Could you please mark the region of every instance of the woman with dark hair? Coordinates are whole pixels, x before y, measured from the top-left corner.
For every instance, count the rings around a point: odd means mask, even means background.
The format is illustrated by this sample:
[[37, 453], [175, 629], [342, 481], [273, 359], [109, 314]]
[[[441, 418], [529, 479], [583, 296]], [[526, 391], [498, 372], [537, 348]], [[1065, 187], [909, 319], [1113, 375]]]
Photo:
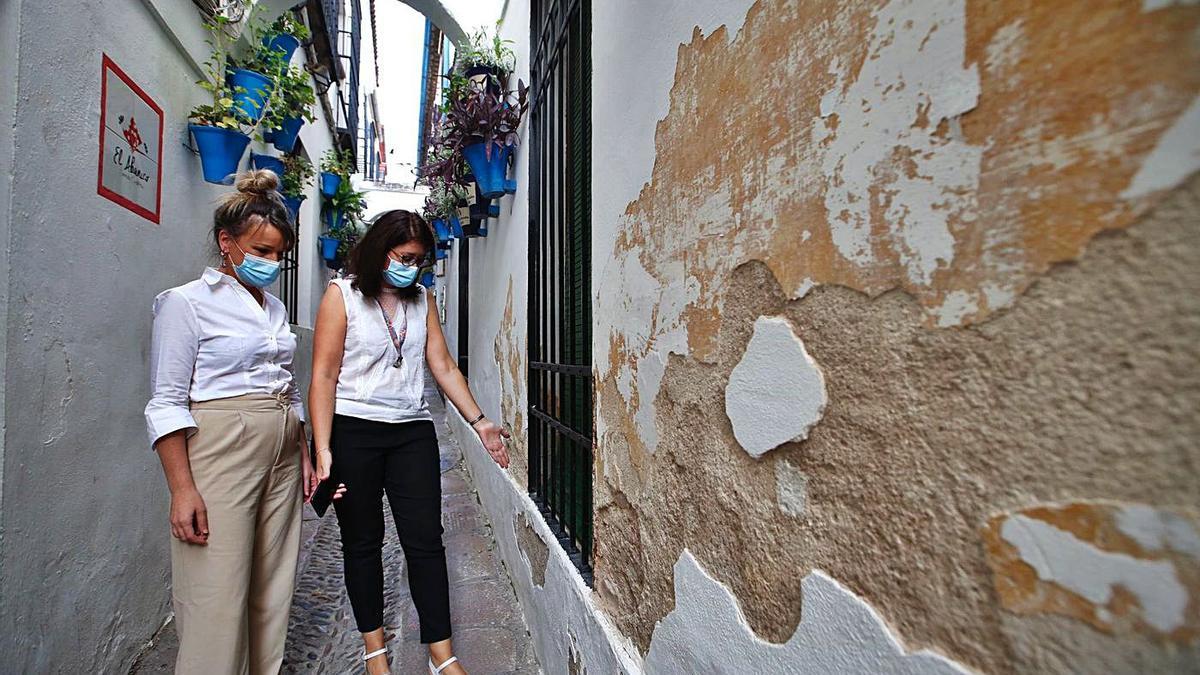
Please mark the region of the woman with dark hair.
[[245, 173], [215, 211], [212, 232], [221, 265], [207, 268], [200, 279], [165, 291], [155, 298], [151, 355], [152, 397], [145, 410], [151, 444], [159, 453], [171, 494], [172, 598], [179, 644], [175, 673], [278, 673], [281, 667], [300, 541], [302, 493], [308, 497], [317, 481], [304, 451], [303, 408], [292, 365], [296, 344], [283, 303], [263, 290], [278, 277], [281, 257], [296, 242], [288, 211], [277, 192], [278, 177], [263, 170]]
[[316, 322], [309, 407], [316, 450], [317, 478], [337, 480], [346, 492], [335, 505], [342, 538], [345, 581], [358, 628], [364, 637], [364, 659], [369, 673], [388, 673], [384, 634], [382, 550], [384, 529], [381, 495], [386, 493], [407, 563], [410, 591], [419, 616], [421, 642], [428, 644], [430, 673], [452, 675], [465, 672], [452, 654], [447, 569], [442, 539], [439, 448], [433, 422], [423, 396], [426, 364], [443, 392], [474, 429], [499, 466], [508, 467], [508, 456], [503, 441], [509, 433], [485, 417], [446, 348], [431, 293], [415, 282], [421, 268], [427, 264], [435, 243], [432, 230], [419, 216], [407, 211], [388, 211], [375, 222], [350, 254], [349, 278], [332, 280], [320, 305]]

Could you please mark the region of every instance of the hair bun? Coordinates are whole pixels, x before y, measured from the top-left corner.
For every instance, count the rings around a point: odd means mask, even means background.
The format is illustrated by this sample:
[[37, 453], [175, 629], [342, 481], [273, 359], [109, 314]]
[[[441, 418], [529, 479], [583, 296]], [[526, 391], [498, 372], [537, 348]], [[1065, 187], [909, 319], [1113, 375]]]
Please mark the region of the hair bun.
[[280, 182], [279, 177], [272, 171], [265, 169], [259, 169], [246, 172], [240, 175], [235, 186], [239, 192], [264, 196], [268, 195], [279, 188]]

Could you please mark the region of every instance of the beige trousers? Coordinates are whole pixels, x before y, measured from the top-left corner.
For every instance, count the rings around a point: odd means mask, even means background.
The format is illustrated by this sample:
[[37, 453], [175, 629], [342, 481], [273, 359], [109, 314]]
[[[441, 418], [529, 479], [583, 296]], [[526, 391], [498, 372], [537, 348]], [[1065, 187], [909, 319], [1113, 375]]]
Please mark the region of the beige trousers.
[[298, 417], [283, 397], [249, 395], [191, 404], [198, 430], [188, 441], [188, 457], [195, 484], [206, 505], [210, 535], [206, 547], [171, 539], [173, 602], [179, 645], [176, 674], [236, 675], [278, 673], [281, 668], [299, 550], [302, 500], [300, 440], [302, 432]]

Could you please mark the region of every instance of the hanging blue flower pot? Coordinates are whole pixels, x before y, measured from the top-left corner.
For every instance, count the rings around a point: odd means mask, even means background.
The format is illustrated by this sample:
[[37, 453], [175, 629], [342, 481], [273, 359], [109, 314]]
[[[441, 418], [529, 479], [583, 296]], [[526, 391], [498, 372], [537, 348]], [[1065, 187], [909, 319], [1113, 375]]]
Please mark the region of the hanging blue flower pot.
[[302, 205], [302, 202], [306, 199], [306, 195], [303, 195], [296, 197], [286, 195], [282, 197], [285, 204], [292, 215], [293, 223], [298, 224], [299, 222], [299, 211]]
[[232, 184], [242, 157], [251, 138], [238, 131], [214, 126], [190, 124], [189, 127], [200, 155], [204, 178], [207, 182], [225, 185]]
[[516, 193], [517, 184], [515, 179], [507, 179], [506, 177], [505, 182], [504, 190], [506, 194], [512, 195]]
[[299, 40], [295, 36], [285, 33], [272, 36], [263, 37], [263, 44], [269, 49], [281, 52], [285, 63], [289, 63], [295, 51], [301, 44]]
[[450, 230], [445, 220], [437, 217], [433, 222], [433, 225], [438, 244], [448, 242], [451, 237]]
[[299, 133], [304, 123], [303, 117], [296, 117], [294, 118], [287, 118], [283, 120], [281, 129], [273, 131], [270, 140], [264, 133], [264, 140], [273, 143], [274, 147], [282, 152], [289, 153], [293, 151]]
[[335, 237], [327, 235], [322, 235], [318, 237], [321, 258], [327, 262], [331, 262], [337, 260], [337, 252], [339, 247], [340, 241]]
[[280, 159], [269, 155], [255, 153], [251, 150], [250, 159], [252, 167], [256, 169], [264, 169], [273, 171], [281, 180], [285, 172], [284, 164]]
[[320, 190], [322, 195], [326, 197], [333, 197], [337, 190], [342, 179], [340, 175], [329, 172], [321, 172], [320, 177]]
[[488, 205], [488, 217], [493, 218], [498, 218], [500, 215], [500, 206], [498, 202], [490, 202]]
[[457, 214], [450, 215], [449, 223], [451, 236], [454, 238], [462, 238], [464, 234], [460, 219]]
[[439, 247], [436, 250], [436, 260], [445, 260], [448, 256], [448, 251]]
[[429, 271], [425, 271], [422, 275], [420, 279], [420, 284], [427, 288], [432, 288], [435, 282], [435, 278], [433, 272]]
[[[235, 69], [226, 74], [227, 84], [235, 89], [233, 107], [239, 117], [251, 123], [257, 123], [263, 115], [270, 90], [273, 85], [273, 79], [259, 73], [242, 69]], [[237, 87], [243, 88], [239, 93]]]
[[486, 220], [482, 221], [478, 231], [478, 236], [483, 238], [487, 238], [487, 231]]
[[325, 209], [323, 213], [326, 229], [331, 230], [341, 229], [344, 226], [346, 218], [346, 213], [340, 209], [330, 207]]
[[463, 147], [463, 155], [467, 160], [476, 179], [476, 183], [481, 193], [485, 198], [492, 199], [499, 197], [504, 194], [504, 183], [506, 172], [508, 156], [510, 152], [509, 147], [493, 142], [491, 146], [490, 159], [488, 156], [486, 144], [482, 142], [477, 142]]

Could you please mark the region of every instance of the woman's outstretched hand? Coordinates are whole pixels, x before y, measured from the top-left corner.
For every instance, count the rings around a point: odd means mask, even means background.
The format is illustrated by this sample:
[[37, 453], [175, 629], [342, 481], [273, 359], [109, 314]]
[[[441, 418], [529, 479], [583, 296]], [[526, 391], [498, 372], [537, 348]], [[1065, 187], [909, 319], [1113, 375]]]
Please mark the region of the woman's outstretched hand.
[[506, 469], [509, 464], [509, 455], [503, 440], [511, 437], [507, 430], [495, 424], [489, 419], [485, 418], [475, 425], [475, 429], [487, 451], [500, 467]]

